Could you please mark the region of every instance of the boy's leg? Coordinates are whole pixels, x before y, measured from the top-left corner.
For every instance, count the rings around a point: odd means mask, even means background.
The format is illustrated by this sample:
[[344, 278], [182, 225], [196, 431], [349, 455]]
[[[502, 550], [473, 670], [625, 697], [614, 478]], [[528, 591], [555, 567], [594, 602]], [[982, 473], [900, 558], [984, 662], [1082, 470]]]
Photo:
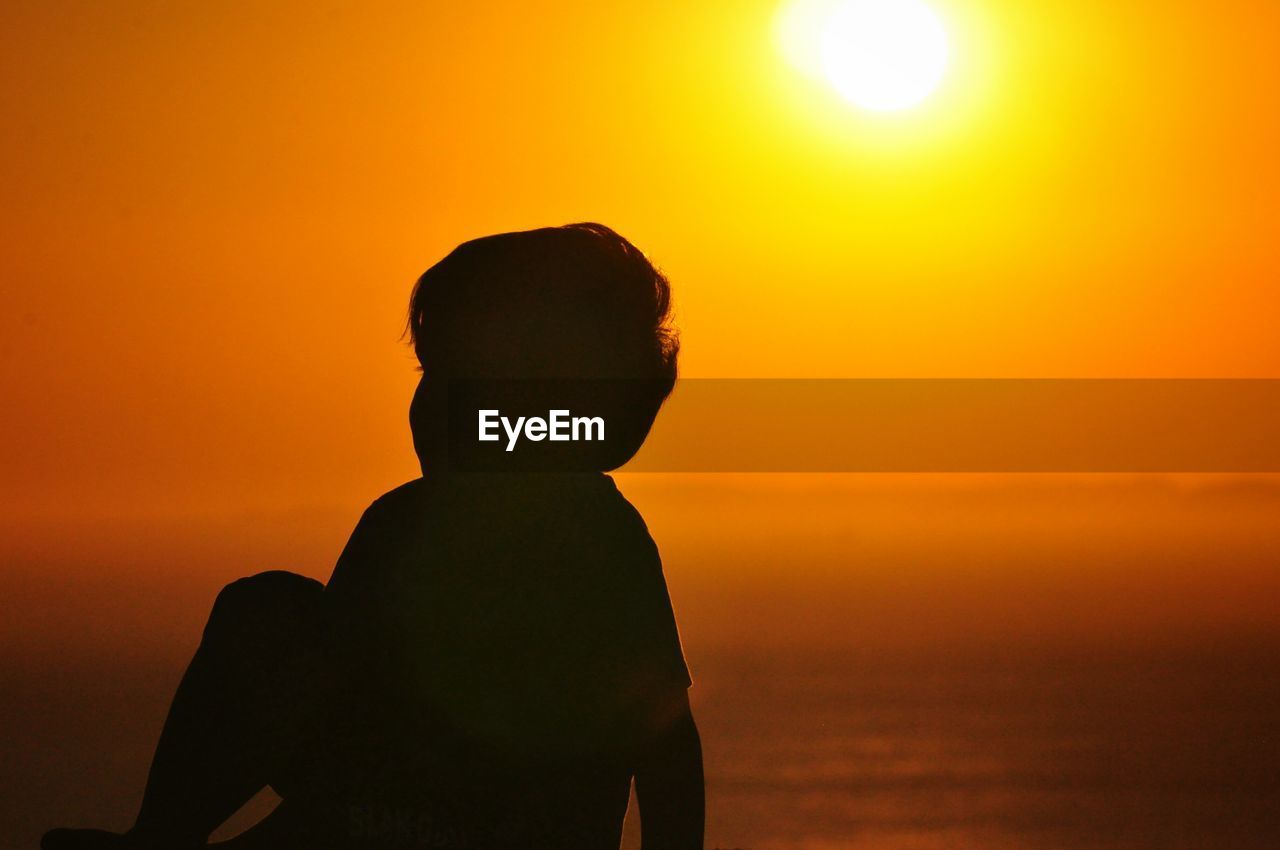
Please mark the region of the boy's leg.
[[[326, 679], [320, 623], [323, 585], [311, 579], [277, 570], [242, 579], [225, 587], [216, 599], [201, 642], [176, 691], [154, 755], [141, 808], [133, 830], [119, 840], [131, 847], [202, 847], [211, 833], [261, 788], [299, 772], [320, 733]], [[105, 833], [57, 830], [47, 835], [43, 846], [60, 848], [114, 846]]]
[[217, 597], [201, 642], [177, 690], [154, 757], [139, 815], [132, 833], [139, 837], [204, 843], [209, 834], [262, 788], [292, 771], [318, 736], [324, 690], [320, 620], [322, 583], [290, 573], [275, 570], [228, 584]]

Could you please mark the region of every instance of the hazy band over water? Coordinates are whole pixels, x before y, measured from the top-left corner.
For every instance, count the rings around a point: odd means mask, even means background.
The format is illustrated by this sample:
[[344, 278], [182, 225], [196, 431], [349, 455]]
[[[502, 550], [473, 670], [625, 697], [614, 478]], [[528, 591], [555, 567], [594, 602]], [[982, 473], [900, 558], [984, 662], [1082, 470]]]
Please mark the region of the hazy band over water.
[[[975, 379], [741, 380], [680, 379], [642, 449], [622, 469], [629, 472], [1194, 472], [1280, 472], [1280, 380], [1172, 379]], [[636, 381], [458, 381], [451, 386], [450, 451], [458, 469], [491, 471], [591, 469], [616, 435], [609, 397], [627, 397]]]

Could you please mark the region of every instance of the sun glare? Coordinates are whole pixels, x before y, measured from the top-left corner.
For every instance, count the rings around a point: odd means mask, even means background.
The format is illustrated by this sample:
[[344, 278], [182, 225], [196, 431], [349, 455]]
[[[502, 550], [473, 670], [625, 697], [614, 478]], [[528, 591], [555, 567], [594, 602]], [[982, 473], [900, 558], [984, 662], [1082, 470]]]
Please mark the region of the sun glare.
[[948, 62], [948, 38], [938, 16], [920, 0], [795, 0], [783, 9], [779, 22], [779, 33], [784, 53], [795, 67], [812, 76], [826, 79], [847, 101], [871, 111], [891, 111], [905, 109], [923, 101], [940, 84]]

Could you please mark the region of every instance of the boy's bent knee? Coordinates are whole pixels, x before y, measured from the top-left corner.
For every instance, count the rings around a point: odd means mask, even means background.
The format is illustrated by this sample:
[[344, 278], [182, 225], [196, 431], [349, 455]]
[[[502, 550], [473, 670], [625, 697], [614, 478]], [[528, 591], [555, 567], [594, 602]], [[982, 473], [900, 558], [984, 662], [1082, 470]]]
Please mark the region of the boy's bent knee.
[[225, 586], [219, 594], [219, 599], [230, 598], [238, 602], [243, 601], [288, 601], [309, 599], [323, 591], [324, 585], [317, 580], [294, 573], [281, 570], [273, 570], [238, 579]]
[[315, 579], [284, 571], [269, 571], [232, 581], [220, 591], [215, 601], [209, 622], [210, 627], [224, 623], [241, 628], [249, 627], [284, 628], [310, 620], [318, 609], [324, 585]]

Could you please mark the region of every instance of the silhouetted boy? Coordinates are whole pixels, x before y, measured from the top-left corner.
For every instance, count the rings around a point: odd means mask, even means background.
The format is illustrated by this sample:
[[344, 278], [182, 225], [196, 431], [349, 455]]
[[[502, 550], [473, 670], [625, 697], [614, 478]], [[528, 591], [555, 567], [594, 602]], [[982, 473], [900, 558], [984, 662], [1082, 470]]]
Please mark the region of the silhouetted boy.
[[[703, 824], [702, 752], [687, 698], [688, 676], [656, 548], [642, 520], [605, 474], [637, 451], [675, 379], [677, 350], [667, 281], [630, 242], [600, 224], [581, 224], [483, 238], [463, 244], [421, 277], [412, 296], [409, 329], [423, 372], [409, 417], [424, 476], [381, 497], [362, 516], [327, 585], [276, 571], [233, 582], [216, 599], [201, 645], [178, 689], [157, 748], [136, 826], [126, 835], [58, 829], [45, 836], [44, 848], [195, 848], [250, 797], [268, 784], [284, 798], [273, 814], [227, 847], [616, 848], [634, 776], [645, 848], [701, 848]], [[598, 390], [613, 440], [569, 449], [572, 472], [469, 474], [448, 466], [449, 446], [474, 435], [449, 433], [448, 389], [469, 382], [511, 379], [528, 382], [525, 399], [558, 403], [542, 380], [572, 381], [579, 401]]]

